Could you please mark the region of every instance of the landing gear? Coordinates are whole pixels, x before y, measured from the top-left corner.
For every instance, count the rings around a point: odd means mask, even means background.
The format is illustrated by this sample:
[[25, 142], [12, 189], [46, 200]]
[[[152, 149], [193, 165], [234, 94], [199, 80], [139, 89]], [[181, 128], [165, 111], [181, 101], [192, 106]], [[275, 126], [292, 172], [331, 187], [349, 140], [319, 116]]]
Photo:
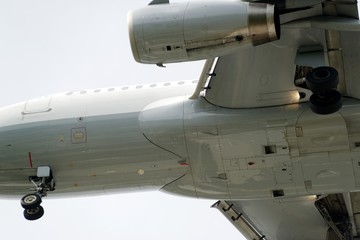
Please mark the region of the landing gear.
[[25, 195], [21, 200], [21, 206], [25, 209], [27, 209], [39, 206], [41, 204], [42, 200], [42, 196], [40, 194], [36, 193], [32, 193], [32, 194]]
[[43, 207], [39, 205], [39, 206], [29, 209], [25, 209], [23, 214], [25, 218], [26, 219], [30, 221], [37, 220], [41, 218], [44, 214], [44, 209]]
[[331, 67], [319, 67], [314, 69], [306, 75], [306, 82], [307, 88], [314, 92], [310, 98], [310, 107], [312, 111], [318, 114], [330, 114], [335, 112], [339, 110], [342, 106], [342, 97], [340, 93], [336, 89], [339, 82], [338, 74], [337, 70]]
[[313, 94], [310, 98], [310, 107], [312, 111], [318, 114], [322, 114], [324, 115], [333, 113], [339, 110], [342, 106], [342, 97], [340, 93], [338, 91], [334, 90], [330, 90], [322, 94]]
[[47, 166], [37, 168], [37, 176], [33, 176], [29, 177], [29, 181], [33, 183], [35, 187], [33, 190], [36, 192], [29, 194], [25, 195], [21, 200], [21, 205], [24, 209], [24, 215], [25, 219], [32, 221], [32, 220], [36, 220], [40, 218], [44, 215], [44, 208], [40, 205], [42, 202], [42, 197], [46, 196], [48, 191], [55, 191], [55, 184], [51, 170], [49, 166]]

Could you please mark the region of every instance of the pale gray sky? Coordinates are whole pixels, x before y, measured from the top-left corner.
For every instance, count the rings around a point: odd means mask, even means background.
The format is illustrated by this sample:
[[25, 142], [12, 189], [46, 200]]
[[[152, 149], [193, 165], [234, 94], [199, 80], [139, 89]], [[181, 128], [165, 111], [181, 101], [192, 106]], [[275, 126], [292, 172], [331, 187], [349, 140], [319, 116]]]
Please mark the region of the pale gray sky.
[[[139, 64], [133, 60], [128, 42], [126, 17], [127, 11], [147, 4], [149, 1], [135, 0], [130, 1], [107, 0], [0, 0], [0, 81], [2, 85], [0, 89], [0, 107], [43, 95], [64, 91], [164, 81], [197, 79], [203, 63], [193, 63], [170, 65], [165, 69]], [[1, 237], [5, 239], [44, 238], [57, 240], [64, 239], [180, 239], [241, 239], [240, 234], [217, 210], [209, 208], [214, 201], [197, 200], [172, 196], [157, 192], [148, 192], [83, 198], [55, 199], [44, 198], [45, 217], [35, 222], [29, 222], [23, 219], [21, 206], [19, 200], [0, 200], [1, 217], [0, 215]]]

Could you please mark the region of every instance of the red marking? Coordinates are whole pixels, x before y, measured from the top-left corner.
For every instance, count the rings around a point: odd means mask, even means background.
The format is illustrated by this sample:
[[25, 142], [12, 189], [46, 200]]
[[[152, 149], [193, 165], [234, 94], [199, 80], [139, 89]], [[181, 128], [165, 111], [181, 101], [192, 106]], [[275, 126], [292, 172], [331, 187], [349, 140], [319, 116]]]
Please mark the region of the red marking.
[[179, 164], [182, 166], [189, 166], [189, 164], [185, 162]]
[[32, 158], [31, 153], [32, 152], [28, 152], [28, 156], [29, 162], [30, 167], [33, 168]]

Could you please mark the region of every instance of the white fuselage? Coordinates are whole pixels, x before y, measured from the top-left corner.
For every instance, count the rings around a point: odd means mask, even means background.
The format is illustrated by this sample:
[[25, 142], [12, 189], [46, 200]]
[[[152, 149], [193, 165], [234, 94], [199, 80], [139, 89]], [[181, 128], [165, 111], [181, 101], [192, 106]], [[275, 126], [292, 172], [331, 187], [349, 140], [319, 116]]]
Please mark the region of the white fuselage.
[[152, 144], [143, 136], [138, 119], [139, 114], [146, 105], [156, 100], [177, 95], [185, 96], [190, 94], [195, 84], [191, 82], [178, 82], [180, 83], [163, 84], [93, 90], [87, 91], [62, 93], [29, 101], [3, 108], [0, 111], [0, 195], [19, 195], [28, 192], [32, 185], [28, 180], [29, 176], [36, 175], [36, 167], [41, 166], [50, 166], [56, 182], [56, 190], [54, 194], [71, 193], [76, 196], [82, 192], [88, 194], [95, 193], [144, 188], [157, 189], [184, 174], [187, 168], [177, 163], [178, 157]]
[[266, 108], [244, 109], [226, 109], [211, 105], [202, 98], [195, 100], [187, 99], [194, 88], [194, 82], [150, 85], [127, 88], [119, 88], [63, 93], [37, 99], [0, 109], [0, 193], [3, 197], [26, 194], [32, 186], [27, 177], [36, 175], [36, 167], [50, 165], [56, 182], [56, 189], [51, 195], [104, 193], [145, 189], [157, 189], [188, 196], [219, 199], [246, 199], [305, 195], [360, 190], [360, 101], [347, 99], [340, 113], [323, 116], [312, 113], [305, 103]]

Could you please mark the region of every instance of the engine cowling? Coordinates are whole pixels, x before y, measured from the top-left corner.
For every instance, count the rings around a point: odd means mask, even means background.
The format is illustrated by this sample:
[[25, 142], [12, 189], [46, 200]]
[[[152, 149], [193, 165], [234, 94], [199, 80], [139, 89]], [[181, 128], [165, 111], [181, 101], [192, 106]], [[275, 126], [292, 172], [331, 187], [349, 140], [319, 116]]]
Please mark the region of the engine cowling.
[[226, 55], [231, 53], [240, 47], [248, 45], [256, 46], [279, 39], [280, 35], [280, 28], [279, 17], [274, 5], [259, 3], [248, 3], [240, 1], [211, 1], [207, 2], [198, 2], [178, 3], [151, 5], [142, 8], [129, 13], [128, 16], [129, 34], [132, 52], [134, 57], [137, 62], [153, 64], [157, 64], [190, 61], [205, 59]]

